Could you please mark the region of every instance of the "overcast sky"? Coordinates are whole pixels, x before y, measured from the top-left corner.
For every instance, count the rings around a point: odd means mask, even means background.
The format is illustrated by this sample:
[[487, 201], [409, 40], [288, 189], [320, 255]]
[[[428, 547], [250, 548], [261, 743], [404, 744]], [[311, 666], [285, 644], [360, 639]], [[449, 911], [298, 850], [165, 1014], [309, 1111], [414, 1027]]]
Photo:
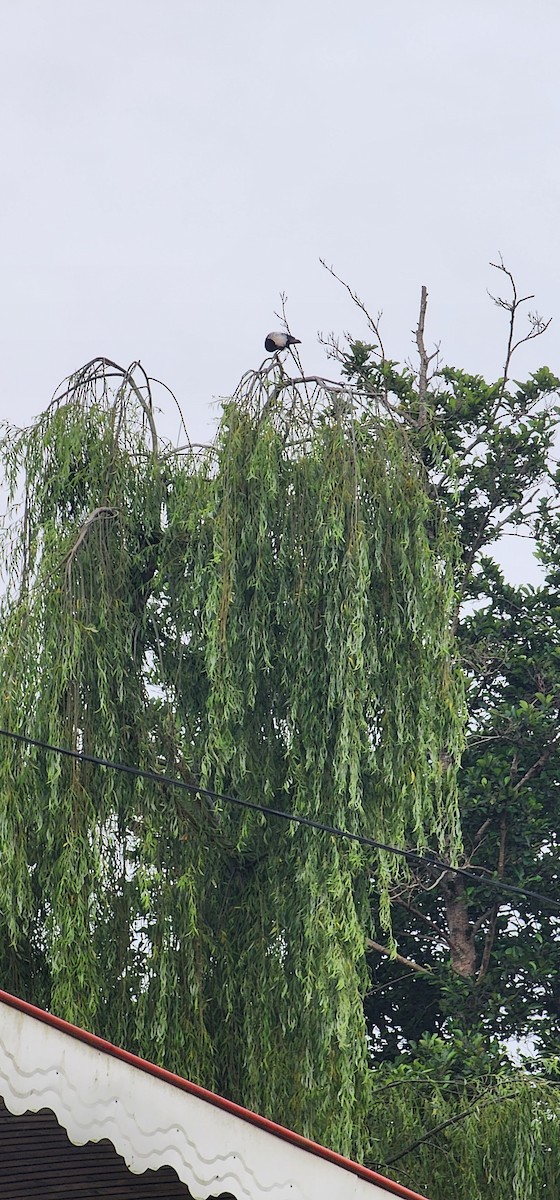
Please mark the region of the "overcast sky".
[[[265, 333], [276, 326], [281, 292], [287, 293], [289, 326], [301, 338], [303, 363], [310, 372], [327, 370], [317, 331], [367, 333], [345, 292], [319, 265], [321, 256], [357, 290], [372, 311], [382, 310], [386, 353], [401, 361], [410, 355], [422, 283], [429, 289], [428, 338], [440, 342], [446, 362], [498, 377], [505, 343], [504, 317], [485, 294], [500, 285], [487, 263], [501, 253], [524, 291], [536, 292], [536, 309], [554, 321], [544, 340], [519, 354], [517, 376], [544, 363], [560, 372], [559, 228], [560, 8], [556, 0], [344, 0], [68, 0], [0, 0], [1, 322], [0, 416], [23, 424], [46, 405], [60, 380], [92, 357], [105, 354], [125, 365], [135, 358], [177, 393], [193, 440], [207, 439], [218, 414], [217, 397], [231, 393], [243, 371], [261, 363]], [[178, 424], [170, 406], [163, 418], [164, 431], [174, 438]]]

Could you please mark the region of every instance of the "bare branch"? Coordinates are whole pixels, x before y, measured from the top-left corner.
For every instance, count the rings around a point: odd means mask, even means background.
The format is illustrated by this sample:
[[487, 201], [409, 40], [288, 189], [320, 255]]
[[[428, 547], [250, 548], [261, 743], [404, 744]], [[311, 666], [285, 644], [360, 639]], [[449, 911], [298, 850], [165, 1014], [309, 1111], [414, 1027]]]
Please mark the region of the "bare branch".
[[333, 268], [328, 266], [324, 260], [320, 258], [320, 263], [329, 274], [346, 289], [352, 300], [363, 313], [378, 343], [380, 352], [381, 362], [385, 361], [386, 357], [382, 340], [380, 333], [379, 326], [382, 315], [381, 310], [378, 314], [377, 319], [373, 318], [364, 303], [347, 282], [337, 275]]
[[173, 390], [164, 382], [154, 377], [150, 377], [150, 382], [162, 387], [171, 397], [178, 411], [181, 425], [187, 439], [187, 442], [190, 443], [190, 439], [180, 404]]
[[493, 912], [494, 906], [487, 909], [477, 920], [472, 923], [472, 932], [473, 938], [481, 930], [488, 919], [491, 918]]
[[[493, 817], [489, 817], [484, 821], [475, 834], [473, 841], [473, 849], [476, 849], [480, 844], [485, 834], [493, 823]], [[491, 739], [485, 739], [488, 740], [501, 740], [501, 738], [496, 737]], [[470, 745], [475, 745], [479, 743], [474, 742]]]
[[512, 300], [507, 300], [489, 292], [490, 297], [498, 307], [502, 308], [510, 314], [508, 337], [502, 381], [496, 407], [499, 408], [504, 396], [506, 386], [509, 379], [509, 371], [512, 357], [514, 353], [522, 344], [542, 335], [549, 327], [551, 319], [546, 321], [537, 314], [529, 314], [530, 330], [528, 334], [514, 342], [515, 324], [518, 310], [521, 306], [534, 298], [534, 294], [518, 297], [515, 281], [511, 271], [505, 266], [501, 254], [499, 263], [490, 262], [490, 266], [504, 274], [508, 280], [512, 291]]
[[418, 392], [419, 408], [417, 424], [420, 429], [426, 424], [426, 398], [428, 382], [428, 371], [430, 359], [425, 348], [424, 333], [428, 294], [426, 286], [422, 284], [421, 293], [420, 310], [418, 323], [415, 333], [416, 342], [418, 349], [420, 364], [418, 383]]
[[414, 961], [399, 954], [394, 954], [387, 948], [367, 937], [366, 942], [367, 949], [374, 950], [380, 954], [393, 960], [398, 962], [404, 966], [411, 968], [414, 972], [429, 975], [433, 974], [431, 969], [422, 966]]
[[511, 353], [513, 354], [519, 346], [544, 334], [551, 324], [552, 318], [546, 320], [536, 313], [528, 313], [528, 318], [531, 328], [528, 334], [514, 343]]
[[286, 377], [282, 387], [295, 386], [299, 384], [310, 383], [314, 383], [323, 388], [332, 388], [341, 391], [354, 392], [352, 393], [359, 394], [356, 389], [351, 389], [341, 381], [335, 381], [316, 375], [302, 375], [299, 377]]

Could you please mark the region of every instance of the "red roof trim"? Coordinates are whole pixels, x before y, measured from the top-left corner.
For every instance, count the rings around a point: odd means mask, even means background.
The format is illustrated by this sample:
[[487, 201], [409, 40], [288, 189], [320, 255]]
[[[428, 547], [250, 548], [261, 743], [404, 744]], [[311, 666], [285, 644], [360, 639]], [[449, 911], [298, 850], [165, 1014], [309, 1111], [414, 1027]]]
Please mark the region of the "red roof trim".
[[37, 1019], [83, 1042], [104, 1053], [109, 1054], [138, 1069], [150, 1074], [286, 1141], [385, 1189], [404, 1200], [426, 1200], [426, 1198], [400, 1184], [390, 1180], [378, 1173], [318, 1144], [311, 1140], [239, 1105], [127, 1051], [46, 1011], [0, 989], [0, 1002], [10, 1006], [33, 1018]]

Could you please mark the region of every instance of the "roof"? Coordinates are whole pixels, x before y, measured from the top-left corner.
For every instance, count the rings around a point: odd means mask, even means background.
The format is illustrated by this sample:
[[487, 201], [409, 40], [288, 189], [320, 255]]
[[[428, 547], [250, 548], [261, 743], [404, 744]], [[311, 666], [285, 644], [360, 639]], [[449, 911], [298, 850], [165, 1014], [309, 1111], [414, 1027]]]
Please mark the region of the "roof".
[[[29, 1172], [40, 1182], [32, 1194], [41, 1200], [64, 1193], [66, 1200], [72, 1200], [71, 1180], [80, 1175], [79, 1197], [110, 1196], [191, 1197], [196, 1200], [226, 1195], [245, 1200], [324, 1200], [325, 1194], [340, 1200], [389, 1200], [390, 1195], [409, 1200], [423, 1200], [418, 1194], [277, 1124], [114, 1045], [20, 999], [0, 990], [0, 1154], [3, 1164], [3, 1198], [28, 1198]], [[7, 1148], [11, 1147], [13, 1173], [21, 1182], [6, 1191]], [[117, 1172], [123, 1173], [122, 1189], [114, 1190]], [[127, 1191], [126, 1179], [134, 1178], [134, 1191]], [[47, 1181], [55, 1176], [53, 1192]], [[84, 1187], [90, 1176], [96, 1183]], [[41, 1160], [52, 1163], [40, 1168]]]

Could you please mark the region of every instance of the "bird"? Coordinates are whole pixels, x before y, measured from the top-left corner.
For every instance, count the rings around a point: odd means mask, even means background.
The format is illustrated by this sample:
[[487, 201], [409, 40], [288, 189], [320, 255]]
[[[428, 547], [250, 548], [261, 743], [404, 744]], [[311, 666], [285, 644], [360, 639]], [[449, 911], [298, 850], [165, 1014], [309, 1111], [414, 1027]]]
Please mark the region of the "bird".
[[264, 345], [267, 352], [272, 353], [283, 351], [288, 347], [295, 344], [301, 344], [299, 339], [284, 331], [277, 331], [275, 332], [270, 332], [266, 337]]

